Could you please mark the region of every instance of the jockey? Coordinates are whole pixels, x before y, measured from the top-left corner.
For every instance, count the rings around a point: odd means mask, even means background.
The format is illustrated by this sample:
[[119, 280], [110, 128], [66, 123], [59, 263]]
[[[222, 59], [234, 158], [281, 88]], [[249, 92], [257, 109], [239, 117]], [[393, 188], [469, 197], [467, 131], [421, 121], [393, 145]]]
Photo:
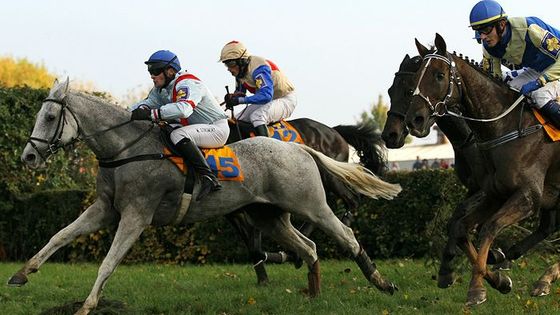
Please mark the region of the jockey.
[[222, 187], [198, 147], [207, 148], [216, 148], [221, 147], [226, 143], [229, 133], [227, 117], [210, 91], [197, 77], [181, 69], [179, 60], [175, 54], [167, 50], [159, 50], [152, 54], [145, 63], [154, 85], [147, 98], [137, 103], [132, 106], [132, 120], [138, 120], [167, 121], [180, 127], [172, 131], [170, 136], [171, 140], [188, 164], [192, 166], [201, 177], [201, 188], [197, 200], [201, 199], [212, 191], [218, 190]]
[[[232, 40], [223, 47], [219, 61], [224, 63], [228, 70], [236, 79], [236, 91], [232, 94], [227, 94], [224, 99], [227, 107], [233, 111], [233, 106], [240, 104], [250, 104], [237, 118], [242, 121], [250, 121], [255, 128], [257, 136], [268, 136], [267, 124], [287, 118], [291, 115], [297, 103], [293, 85], [274, 63], [261, 57], [251, 56], [243, 44]], [[244, 94], [248, 91], [254, 94], [248, 97]]]
[[507, 83], [521, 93], [531, 98], [534, 106], [556, 126], [560, 128], [560, 105], [556, 99], [560, 94], [560, 64], [559, 60], [560, 48], [560, 31], [535, 17], [508, 17], [501, 5], [495, 1], [484, 0], [477, 3], [470, 12], [470, 25], [479, 35], [483, 45], [483, 67], [494, 74], [502, 75], [501, 64], [512, 70], [525, 68], [507, 77], [512, 80]]

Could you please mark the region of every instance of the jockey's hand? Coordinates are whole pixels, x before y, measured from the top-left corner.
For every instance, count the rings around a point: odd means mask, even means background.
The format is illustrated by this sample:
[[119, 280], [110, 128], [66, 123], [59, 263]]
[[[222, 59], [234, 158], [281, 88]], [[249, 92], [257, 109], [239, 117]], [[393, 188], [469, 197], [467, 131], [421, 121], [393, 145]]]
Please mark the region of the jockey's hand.
[[132, 111], [132, 113], [131, 120], [151, 120], [151, 110], [139, 107], [139, 108], [136, 109]]
[[530, 93], [540, 88], [541, 86], [541, 84], [539, 80], [533, 80], [535, 81], [531, 81], [523, 85], [520, 91], [520, 93], [526, 96], [529, 96]]
[[232, 110], [234, 106], [239, 105], [240, 103], [240, 98], [244, 97], [236, 93], [233, 94], [226, 94], [224, 98], [224, 102], [226, 103], [226, 109], [228, 109]]

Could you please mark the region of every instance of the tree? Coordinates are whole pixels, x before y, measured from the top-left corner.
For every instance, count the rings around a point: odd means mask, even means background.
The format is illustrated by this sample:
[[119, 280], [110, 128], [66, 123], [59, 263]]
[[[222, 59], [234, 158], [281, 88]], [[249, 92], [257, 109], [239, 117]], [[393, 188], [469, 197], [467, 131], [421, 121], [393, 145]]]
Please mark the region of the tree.
[[370, 107], [369, 111], [365, 111], [360, 115], [360, 119], [357, 123], [369, 125], [373, 127], [380, 132], [384, 128], [387, 117], [387, 112], [389, 108], [384, 102], [381, 94], [380, 94], [376, 103], [373, 103]]
[[8, 87], [25, 86], [33, 88], [50, 88], [55, 78], [54, 74], [49, 73], [44, 64], [36, 64], [32, 63], [25, 58], [17, 59], [10, 57], [0, 57], [0, 86]]

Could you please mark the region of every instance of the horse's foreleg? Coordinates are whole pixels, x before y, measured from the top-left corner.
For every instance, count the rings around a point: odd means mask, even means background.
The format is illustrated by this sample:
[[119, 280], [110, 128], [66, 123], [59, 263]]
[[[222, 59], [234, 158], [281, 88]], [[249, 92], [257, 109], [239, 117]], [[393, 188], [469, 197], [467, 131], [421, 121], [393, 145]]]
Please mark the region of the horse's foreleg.
[[267, 284], [269, 281], [265, 266], [265, 262], [267, 259], [267, 254], [263, 252], [261, 244], [261, 232], [254, 228], [248, 221], [245, 213], [241, 212], [234, 212], [226, 215], [226, 218], [239, 234], [246, 246], [254, 266], [257, 277], [257, 284]]
[[456, 255], [456, 249], [458, 245], [469, 259], [472, 265], [476, 263], [477, 252], [469, 239], [469, 231], [486, 216], [483, 214], [486, 210], [488, 200], [484, 192], [479, 191], [461, 203], [456, 209], [448, 223], [448, 240], [444, 248], [442, 255], [442, 259], [438, 275], [438, 287], [443, 288], [449, 287], [455, 282], [456, 278], [454, 271], [453, 259]]
[[93, 287], [89, 295], [80, 309], [76, 314], [83, 315], [87, 314], [97, 306], [102, 290], [107, 280], [114, 271], [127, 252], [138, 238], [143, 231], [149, 224], [152, 218], [146, 218], [142, 217], [135, 211], [121, 214], [121, 218], [113, 241], [107, 255], [104, 259], [98, 271], [98, 275]]
[[112, 223], [116, 222], [117, 216], [108, 203], [98, 198], [93, 204], [74, 221], [66, 227], [55, 234], [43, 248], [35, 255], [17, 272], [9, 279], [8, 284], [16, 286], [24, 285], [28, 280], [27, 275], [37, 271], [44, 262], [59, 249], [72, 241], [80, 235], [88, 234], [99, 230], [104, 227], [108, 226]]
[[487, 270], [487, 261], [488, 253], [493, 242], [497, 235], [503, 228], [516, 223], [529, 216], [533, 211], [535, 200], [532, 196], [531, 191], [519, 191], [514, 194], [482, 227], [480, 231], [480, 235], [481, 241], [477, 259], [477, 263], [473, 266], [472, 276], [467, 299], [467, 305], [476, 305], [486, 301], [486, 291], [483, 285], [483, 279], [488, 280], [494, 288], [498, 289], [501, 293], [508, 293], [511, 289], [511, 279], [505, 275], [501, 275], [498, 271], [494, 272]]

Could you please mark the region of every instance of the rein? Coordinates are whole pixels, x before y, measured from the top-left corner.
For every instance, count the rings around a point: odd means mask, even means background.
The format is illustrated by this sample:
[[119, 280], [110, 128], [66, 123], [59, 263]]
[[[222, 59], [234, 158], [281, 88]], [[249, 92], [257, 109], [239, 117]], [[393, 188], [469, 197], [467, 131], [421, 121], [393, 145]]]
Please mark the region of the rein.
[[[61, 105], [61, 111], [55, 132], [50, 140], [34, 137], [29, 137], [28, 141], [45, 162], [50, 155], [54, 154], [60, 149], [73, 144], [79, 141], [98, 136], [107, 132], [124, 126], [132, 122], [132, 120], [125, 121], [109, 128], [95, 132], [89, 135], [84, 134], [81, 129], [77, 118], [75, 114], [67, 105], [64, 97], [60, 100], [51, 98], [47, 98], [42, 101], [45, 102], [52, 102]], [[151, 154], [141, 155], [116, 161], [109, 161], [112, 160], [123, 152], [137, 143], [149, 133], [156, 124], [152, 124], [148, 129], [131, 142], [127, 144], [110, 157], [102, 158], [96, 156], [100, 166], [103, 167], [116, 167], [136, 160], [159, 159], [165, 158], [168, 156], [161, 154]], [[77, 129], [77, 136], [64, 145], [61, 140], [64, 131], [64, 127], [68, 124], [66, 117], [66, 110], [73, 116]], [[35, 142], [43, 143], [48, 145], [47, 155], [42, 154]]]
[[[479, 122], [493, 122], [499, 120], [507, 115], [524, 100], [525, 96], [521, 95], [509, 108], [496, 117], [483, 119], [468, 117], [461, 114], [450, 111], [447, 107], [447, 103], [450, 99], [452, 94], [453, 87], [456, 79], [458, 88], [461, 83], [455, 63], [449, 53], [445, 56], [433, 53], [425, 55], [424, 60], [428, 60], [421, 74], [415, 91], [413, 95], [417, 95], [427, 102], [432, 113], [431, 116], [435, 116], [439, 117], [447, 115], [467, 120]], [[424, 96], [419, 89], [420, 83], [432, 59], [437, 59], [445, 62], [450, 68], [451, 75], [448, 87], [448, 92], [444, 99], [434, 105], [429, 101], [429, 98]], [[516, 139], [524, 137], [535, 133], [543, 128], [542, 124], [533, 125], [526, 128], [521, 127], [524, 108], [523, 104], [520, 111], [518, 126], [517, 130], [515, 130], [499, 137], [485, 142], [478, 142], [478, 148], [481, 150], [488, 150], [496, 147]], [[443, 111], [439, 112], [438, 107], [440, 104], [444, 106]], [[459, 93], [462, 91], [459, 88]]]

